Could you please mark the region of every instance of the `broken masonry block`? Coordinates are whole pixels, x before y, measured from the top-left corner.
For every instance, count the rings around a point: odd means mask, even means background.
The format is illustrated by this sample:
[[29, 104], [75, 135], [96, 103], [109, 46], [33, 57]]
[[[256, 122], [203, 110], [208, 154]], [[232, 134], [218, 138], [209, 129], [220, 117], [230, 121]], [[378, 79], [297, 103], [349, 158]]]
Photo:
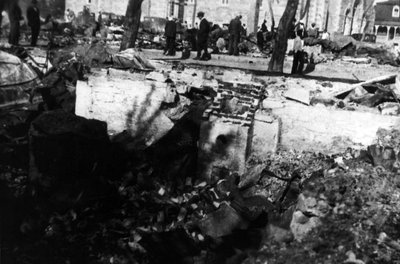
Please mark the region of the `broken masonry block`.
[[271, 153], [274, 153], [278, 150], [280, 139], [281, 122], [280, 119], [275, 119], [270, 115], [261, 111], [257, 111], [255, 115], [253, 128], [251, 148], [251, 153], [256, 156], [263, 157]]
[[29, 176], [31, 181], [35, 182], [44, 187], [50, 187], [55, 185], [72, 184], [76, 181], [89, 178], [94, 176], [98, 173], [102, 173], [102, 165], [106, 159], [109, 148], [109, 139], [107, 133], [107, 123], [96, 120], [89, 120], [66, 112], [61, 110], [44, 113], [32, 122], [29, 133], [30, 149], [30, 163]]
[[107, 122], [109, 134], [117, 134], [126, 130], [134, 137], [143, 142], [147, 146], [152, 144], [163, 136], [173, 127], [173, 123], [161, 110], [161, 106], [165, 103], [171, 102], [177, 95], [175, 90], [171, 89], [168, 84], [148, 81], [134, 81], [125, 79], [111, 78], [100, 74], [100, 76], [90, 76], [88, 82], [79, 81], [76, 90], [76, 104], [75, 113], [80, 116]]
[[246, 228], [247, 222], [242, 218], [238, 212], [229, 205], [223, 202], [220, 207], [214, 212], [207, 215], [204, 219], [200, 220], [198, 224], [200, 229], [202, 233], [213, 238], [219, 238], [231, 234], [235, 229], [239, 229]]
[[224, 167], [229, 168], [232, 172], [236, 172], [240, 174], [244, 174], [248, 143], [247, 145], [249, 134], [249, 127], [244, 127], [240, 125], [236, 125], [231, 123], [224, 123], [217, 121], [214, 122], [206, 121], [201, 124], [199, 145], [198, 166], [199, 166], [198, 173], [200, 178], [210, 180], [213, 167]]
[[299, 151], [315, 151], [327, 154], [339, 153], [344, 151], [349, 147], [366, 147], [372, 144], [376, 138], [376, 134], [379, 129], [390, 129], [396, 127], [400, 124], [400, 117], [394, 116], [385, 116], [378, 114], [338, 110], [323, 108], [315, 108], [292, 102], [287, 102], [285, 107], [272, 109], [272, 114], [280, 118], [282, 122], [281, 130], [280, 145], [283, 149], [296, 149]]

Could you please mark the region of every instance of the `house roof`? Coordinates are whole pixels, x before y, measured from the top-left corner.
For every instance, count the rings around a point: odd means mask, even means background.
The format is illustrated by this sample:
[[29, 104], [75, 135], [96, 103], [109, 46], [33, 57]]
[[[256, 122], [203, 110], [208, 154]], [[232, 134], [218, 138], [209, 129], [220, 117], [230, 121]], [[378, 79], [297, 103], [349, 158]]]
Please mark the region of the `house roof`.
[[375, 25], [381, 25], [396, 26], [400, 26], [400, 18], [392, 16], [393, 8], [396, 4], [400, 6], [400, 0], [387, 0], [389, 1], [378, 3], [375, 7]]
[[389, 5], [393, 6], [394, 5], [399, 5], [400, 7], [400, 0], [387, 0], [389, 1], [381, 2], [376, 3], [377, 7], [379, 5]]

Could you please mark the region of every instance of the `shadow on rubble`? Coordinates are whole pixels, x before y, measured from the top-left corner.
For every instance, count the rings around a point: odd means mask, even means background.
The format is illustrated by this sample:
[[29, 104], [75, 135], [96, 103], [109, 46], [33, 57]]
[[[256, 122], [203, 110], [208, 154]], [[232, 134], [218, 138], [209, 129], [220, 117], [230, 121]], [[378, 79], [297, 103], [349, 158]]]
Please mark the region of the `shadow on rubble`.
[[[185, 114], [173, 123], [170, 129], [164, 127], [165, 112], [172, 108], [176, 108], [179, 103], [179, 96], [177, 96], [173, 102], [169, 103], [163, 102], [159, 108], [155, 110], [151, 107], [151, 100], [156, 88], [153, 86], [151, 91], [146, 95], [146, 99], [142, 102], [139, 108], [135, 102], [133, 108], [126, 117], [126, 131], [114, 137], [113, 142], [123, 147], [130, 155], [134, 156], [135, 161], [132, 165], [132, 169], [134, 177], [130, 179], [129, 184], [137, 184], [138, 186], [147, 187], [153, 186], [154, 180], [159, 181], [168, 186], [174, 191], [183, 190], [187, 178], [193, 178], [194, 183], [197, 166], [197, 144], [200, 134], [200, 124], [202, 115], [208, 104], [207, 101], [201, 98], [197, 101], [193, 101], [192, 104]], [[154, 140], [158, 135], [160, 138]]]

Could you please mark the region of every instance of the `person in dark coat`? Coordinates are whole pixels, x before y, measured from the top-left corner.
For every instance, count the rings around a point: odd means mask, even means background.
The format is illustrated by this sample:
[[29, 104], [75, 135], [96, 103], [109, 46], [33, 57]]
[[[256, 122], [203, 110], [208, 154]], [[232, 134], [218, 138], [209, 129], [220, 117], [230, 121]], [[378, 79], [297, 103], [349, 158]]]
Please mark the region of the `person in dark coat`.
[[296, 20], [297, 22], [296, 18], [293, 18], [293, 19], [288, 28], [288, 35], [289, 39], [295, 39], [296, 37]]
[[17, 2], [12, 4], [9, 11], [10, 29], [9, 40], [9, 44], [16, 45], [18, 45], [20, 36], [20, 20], [22, 20], [22, 12]]
[[231, 20], [231, 21], [229, 25], [229, 55], [233, 55], [237, 56], [239, 55], [239, 51], [238, 47], [242, 30], [242, 25], [240, 20], [241, 18], [241, 16], [240, 15]]
[[28, 25], [31, 27], [31, 33], [32, 31], [31, 40], [31, 46], [36, 46], [40, 30], [40, 11], [37, 5], [37, 0], [32, 0], [32, 5], [28, 7], [27, 12]]
[[263, 51], [264, 47], [264, 34], [262, 30], [262, 28], [259, 28], [256, 35], [257, 39], [257, 45], [260, 51]]
[[164, 54], [165, 54], [168, 56], [174, 56], [175, 54], [175, 50], [176, 36], [177, 30], [175, 21], [172, 18], [168, 20], [165, 27], [166, 47]]
[[261, 26], [261, 30], [263, 33], [268, 32], [268, 29], [266, 25], [267, 20], [266, 22], [265, 18]]
[[[197, 17], [201, 20], [197, 34], [197, 55], [198, 56], [193, 59], [202, 60], [209, 60], [211, 57], [207, 50], [208, 46], [208, 39], [210, 31], [210, 25], [208, 21], [204, 18], [204, 12], [200, 11], [199, 13], [198, 11]], [[202, 56], [202, 51], [204, 51], [203, 55]]]

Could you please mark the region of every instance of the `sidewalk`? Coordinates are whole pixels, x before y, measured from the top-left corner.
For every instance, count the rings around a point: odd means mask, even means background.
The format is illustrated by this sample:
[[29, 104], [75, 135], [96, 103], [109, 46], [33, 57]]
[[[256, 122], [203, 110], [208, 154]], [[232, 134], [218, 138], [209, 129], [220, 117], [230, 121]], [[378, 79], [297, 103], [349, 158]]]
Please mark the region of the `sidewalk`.
[[[342, 61], [340, 60], [331, 61], [315, 65], [315, 69], [302, 76], [296, 76], [301, 78], [324, 79], [330, 79], [333, 81], [356, 82], [394, 73], [394, 74], [398, 72], [398, 68], [386, 65], [360, 64], [351, 63]], [[149, 59], [171, 61], [179, 61], [185, 64], [213, 67], [220, 67], [250, 71], [257, 75], [278, 75], [268, 71], [268, 65], [271, 58], [259, 58], [240, 55], [242, 56], [232, 56], [221, 54], [212, 54], [212, 59], [208, 61], [193, 60], [192, 58], [196, 57], [196, 52], [191, 52], [191, 57], [186, 60], [181, 60], [181, 52], [177, 52], [175, 56], [164, 56], [162, 50], [142, 50], [144, 56]], [[287, 56], [285, 60], [283, 74], [278, 74], [281, 75], [290, 75], [292, 63], [292, 56]]]

